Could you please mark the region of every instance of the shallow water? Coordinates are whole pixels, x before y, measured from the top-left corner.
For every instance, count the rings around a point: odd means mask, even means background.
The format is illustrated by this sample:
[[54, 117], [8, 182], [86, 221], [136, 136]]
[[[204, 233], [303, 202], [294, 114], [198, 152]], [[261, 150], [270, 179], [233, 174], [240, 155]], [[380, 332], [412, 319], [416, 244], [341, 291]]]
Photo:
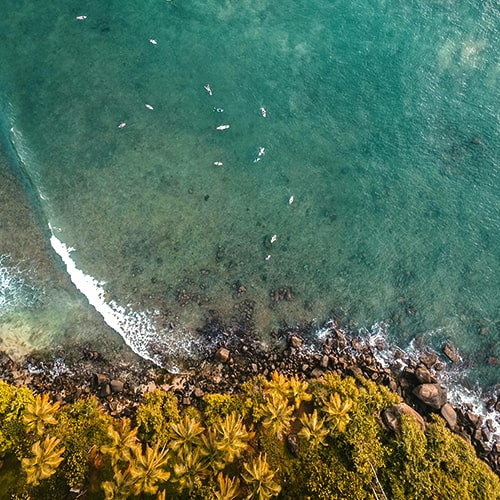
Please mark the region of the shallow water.
[[[416, 2], [394, 5], [384, 2], [289, 2], [285, 5], [265, 1], [121, 1], [76, 3], [68, 0], [40, 9], [37, 1], [8, 1], [0, 26], [5, 42], [1, 46], [0, 93], [3, 131], [17, 152], [18, 165], [35, 191], [59, 252], [76, 265], [73, 279], [111, 325], [143, 356], [157, 358], [158, 342], [170, 358], [190, 352], [194, 332], [211, 308], [239, 319], [238, 303], [252, 301], [254, 326], [263, 338], [282, 323], [326, 318], [333, 309], [362, 326], [388, 321], [390, 340], [404, 347], [420, 333], [433, 347], [451, 339], [470, 360], [469, 378], [485, 386], [498, 382], [498, 367], [487, 365], [488, 356], [500, 357], [499, 276], [500, 263], [499, 166], [500, 12], [495, 2]], [[272, 306], [270, 292], [287, 287], [295, 299]], [[246, 293], [235, 296], [235, 283], [244, 285]], [[165, 318], [175, 323], [176, 329], [164, 328]]]

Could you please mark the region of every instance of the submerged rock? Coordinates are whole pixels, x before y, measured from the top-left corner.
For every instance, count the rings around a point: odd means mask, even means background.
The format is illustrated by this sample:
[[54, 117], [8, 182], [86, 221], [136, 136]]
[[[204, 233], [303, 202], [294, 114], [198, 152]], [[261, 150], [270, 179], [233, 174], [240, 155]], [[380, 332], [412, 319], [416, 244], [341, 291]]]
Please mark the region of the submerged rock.
[[457, 349], [450, 343], [448, 342], [444, 344], [443, 348], [443, 352], [448, 359], [453, 363], [454, 363], [458, 362], [459, 358], [458, 352]]

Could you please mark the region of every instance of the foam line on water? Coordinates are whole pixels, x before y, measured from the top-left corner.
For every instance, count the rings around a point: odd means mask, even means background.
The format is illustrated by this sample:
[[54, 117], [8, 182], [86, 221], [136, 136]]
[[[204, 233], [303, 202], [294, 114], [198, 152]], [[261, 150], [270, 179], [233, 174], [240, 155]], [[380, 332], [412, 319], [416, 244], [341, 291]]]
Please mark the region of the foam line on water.
[[160, 332], [154, 322], [155, 317], [159, 315], [159, 311], [136, 311], [118, 304], [114, 301], [106, 302], [104, 286], [105, 282], [99, 281], [78, 269], [70, 254], [76, 249], [67, 246], [55, 235], [52, 226], [48, 224], [51, 235], [50, 241], [53, 248], [63, 261], [73, 283], [95, 309], [103, 318], [106, 324], [119, 334], [130, 348], [138, 355], [155, 363], [160, 366], [165, 366], [165, 360], [169, 358], [169, 369], [174, 372], [178, 369], [175, 363], [175, 359], [191, 357], [195, 356], [197, 348], [197, 339], [189, 332], [184, 330], [175, 332]]

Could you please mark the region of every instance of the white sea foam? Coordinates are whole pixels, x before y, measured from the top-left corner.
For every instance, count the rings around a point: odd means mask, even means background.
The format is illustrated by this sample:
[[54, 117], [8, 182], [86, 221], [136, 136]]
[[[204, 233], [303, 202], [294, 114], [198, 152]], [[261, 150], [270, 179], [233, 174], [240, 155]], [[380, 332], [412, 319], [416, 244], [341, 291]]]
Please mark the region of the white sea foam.
[[[475, 414], [482, 417], [483, 423], [490, 421], [490, 425], [493, 430], [489, 444], [490, 446], [496, 442], [500, 442], [500, 413], [494, 410], [488, 410], [486, 403], [487, 397], [480, 388], [474, 389], [469, 389], [463, 385], [463, 381], [466, 375], [466, 371], [461, 367], [456, 369], [447, 369], [440, 373], [436, 373], [439, 382], [446, 386], [448, 401], [452, 406], [468, 408]], [[372, 325], [370, 329], [365, 331], [368, 344], [373, 348], [374, 357], [383, 367], [394, 366], [399, 366], [402, 370], [406, 365], [403, 359], [418, 359], [422, 352], [420, 348], [415, 345], [415, 341], [411, 341], [404, 351], [404, 358], [396, 360], [390, 347], [381, 350], [377, 348], [377, 344], [381, 341], [386, 345], [386, 333], [389, 326], [381, 321]], [[436, 330], [427, 332], [426, 336], [432, 337], [434, 334], [442, 332], [440, 330]], [[440, 356], [438, 352], [433, 351], [436, 355]], [[432, 351], [428, 347], [426, 351]]]
[[159, 311], [135, 311], [129, 306], [125, 307], [113, 301], [105, 302], [105, 282], [99, 281], [78, 269], [70, 254], [76, 249], [67, 246], [54, 235], [54, 229], [49, 225], [51, 236], [50, 242], [52, 246], [62, 259], [72, 281], [81, 293], [85, 296], [96, 311], [100, 313], [107, 325], [120, 334], [128, 346], [138, 355], [172, 371], [178, 370], [174, 360], [196, 356], [198, 341], [192, 333], [183, 329], [175, 331], [160, 331], [154, 322], [159, 315]]
[[5, 314], [19, 307], [28, 306], [33, 303], [41, 292], [29, 283], [26, 273], [10, 262], [10, 255], [4, 254], [0, 256], [0, 316]]

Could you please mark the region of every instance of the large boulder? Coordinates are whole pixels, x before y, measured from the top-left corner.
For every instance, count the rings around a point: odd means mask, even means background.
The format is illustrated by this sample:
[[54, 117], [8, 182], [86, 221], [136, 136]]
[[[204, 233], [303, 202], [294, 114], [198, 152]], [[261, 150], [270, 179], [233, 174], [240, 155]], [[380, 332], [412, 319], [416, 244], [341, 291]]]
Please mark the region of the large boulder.
[[445, 403], [441, 409], [441, 414], [448, 424], [453, 431], [457, 423], [457, 415], [455, 411], [452, 406], [448, 403]]
[[418, 386], [413, 390], [413, 394], [421, 401], [425, 404], [434, 409], [440, 410], [447, 401], [447, 393], [445, 388], [436, 383], [428, 384], [422, 384]]
[[422, 416], [416, 411], [408, 405], [404, 403], [399, 403], [401, 404], [396, 404], [389, 407], [382, 412], [382, 416], [383, 420], [387, 427], [397, 433], [401, 432], [401, 425], [400, 420], [402, 415], [408, 415], [412, 417], [417, 423], [422, 431], [425, 431], [425, 422]]
[[415, 371], [415, 375], [418, 380], [421, 384], [432, 383], [436, 382], [429, 370], [424, 365], [418, 366]]

